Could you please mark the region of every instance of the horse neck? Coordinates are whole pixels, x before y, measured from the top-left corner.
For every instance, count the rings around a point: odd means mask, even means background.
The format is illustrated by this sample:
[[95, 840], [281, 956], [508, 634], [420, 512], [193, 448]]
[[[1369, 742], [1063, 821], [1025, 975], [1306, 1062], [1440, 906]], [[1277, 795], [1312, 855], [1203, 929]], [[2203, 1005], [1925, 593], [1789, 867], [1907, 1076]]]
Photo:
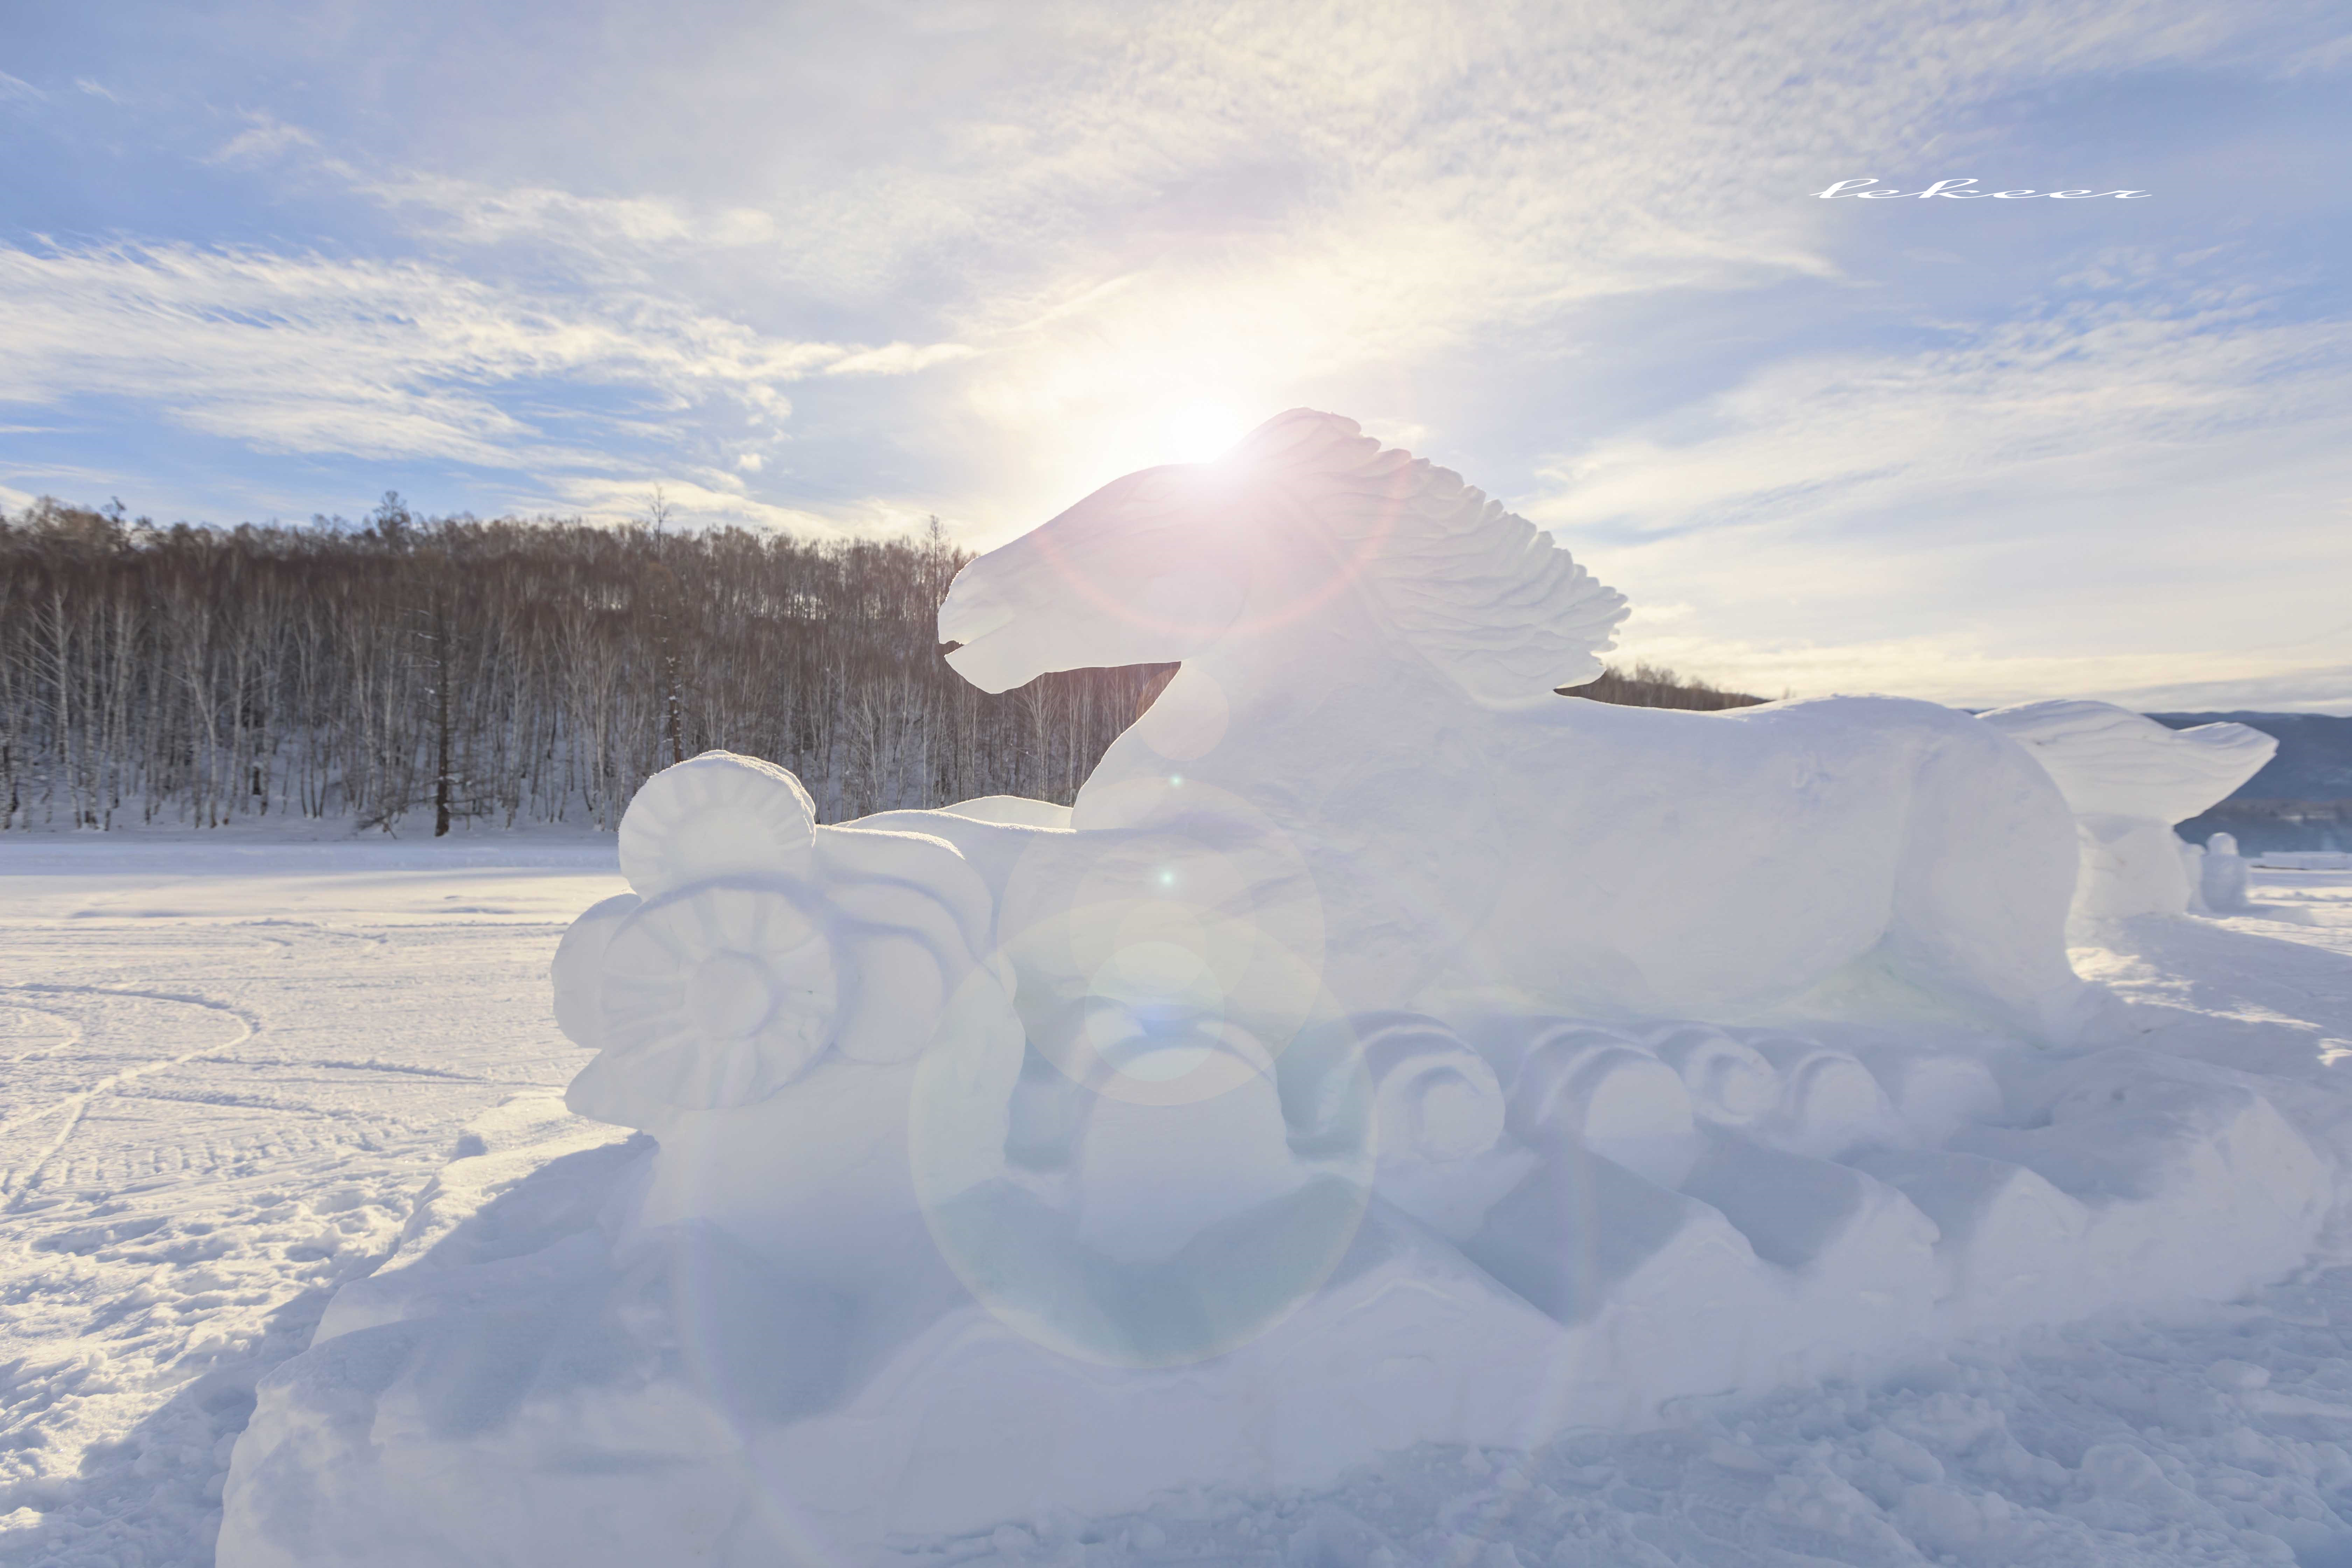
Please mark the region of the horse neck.
[[[1325, 595], [1307, 615], [1286, 614], [1304, 591], [1296, 575], [1265, 579], [1233, 627], [1190, 657], [1146, 716], [1108, 749], [1077, 799], [1080, 826], [1091, 816], [1133, 824], [1193, 809], [1205, 784], [1268, 805], [1297, 801], [1299, 775], [1346, 771], [1351, 759], [1423, 742], [1412, 715], [1448, 710], [1467, 701], [1461, 690], [1377, 615], [1353, 586]], [[1116, 795], [1121, 801], [1115, 813], [1096, 810]]]
[[1247, 714], [1268, 721], [1293, 717], [1302, 706], [1327, 707], [1321, 694], [1342, 692], [1371, 683], [1391, 689], [1416, 691], [1444, 679], [1398, 632], [1378, 621], [1350, 595], [1307, 616], [1286, 621], [1273, 617], [1235, 629], [1183, 665], [1216, 681], [1238, 721]]

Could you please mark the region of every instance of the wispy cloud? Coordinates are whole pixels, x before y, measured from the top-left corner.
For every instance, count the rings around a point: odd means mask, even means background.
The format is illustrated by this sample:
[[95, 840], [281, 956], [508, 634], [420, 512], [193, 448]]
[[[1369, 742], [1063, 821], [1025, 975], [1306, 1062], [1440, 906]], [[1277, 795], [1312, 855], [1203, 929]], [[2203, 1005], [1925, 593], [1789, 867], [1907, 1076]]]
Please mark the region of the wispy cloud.
[[975, 351], [969, 345], [952, 342], [919, 345], [904, 342], [897, 342], [845, 354], [823, 367], [827, 375], [890, 376], [911, 374], [934, 366], [970, 357]]
[[5, 504], [19, 510], [42, 495], [58, 496], [74, 504], [93, 504], [115, 487], [116, 476], [100, 468], [69, 463], [11, 462], [4, 468], [7, 479], [33, 488], [29, 490], [0, 485], [0, 490], [16, 499]]
[[2231, 289], [2184, 298], [2079, 298], [2020, 318], [1946, 329], [1949, 346], [1906, 354], [1824, 354], [1776, 363], [1675, 421], [1698, 436], [1627, 435], [1565, 456], [1548, 471], [1558, 489], [1528, 506], [1528, 515], [1550, 527], [1588, 529], [1613, 523], [1648, 533], [1765, 517], [1781, 529], [1901, 510], [1927, 493], [2025, 481], [2110, 484], [2119, 466], [2234, 430], [2339, 417], [2352, 376], [2352, 323], [2284, 321]]
[[541, 185], [499, 185], [442, 174], [407, 174], [393, 177], [372, 177], [337, 160], [327, 166], [344, 176], [357, 192], [394, 210], [423, 218], [436, 236], [466, 244], [488, 245], [524, 240], [573, 250], [614, 243], [735, 247], [773, 241], [779, 230], [773, 218], [755, 207], [731, 206], [703, 215], [669, 197], [585, 195]]
[[0, 71], [0, 101], [16, 101], [33, 103], [46, 100], [47, 95], [28, 82], [4, 71]]
[[610, 460], [499, 400], [499, 390], [550, 383], [604, 386], [678, 408], [723, 398], [771, 426], [791, 412], [783, 389], [797, 379], [845, 366], [851, 374], [887, 374], [937, 363], [949, 345], [875, 347], [784, 340], [648, 295], [554, 299], [497, 287], [432, 265], [179, 246], [0, 248], [0, 335], [13, 350], [0, 363], [0, 400], [40, 405], [100, 395], [153, 406], [184, 426], [236, 439], [260, 450], [448, 460], [493, 468], [604, 468]]
[[1535, 343], [1573, 353], [1560, 322], [1601, 301], [1838, 277], [1820, 205], [1792, 198], [1844, 172], [1859, 148], [1899, 163], [1965, 107], [2076, 73], [2193, 57], [2231, 26], [2208, 9], [2147, 0], [2125, 6], [1895, 8], [1881, 13], [1828, 2], [1751, 8], [1734, 45], [1655, 26], [1637, 10], [1505, 13], [1399, 4], [1339, 12], [1270, 3], [1131, 12], [1107, 56], [1071, 50], [942, 115], [832, 179], [809, 170], [779, 252], [792, 277], [834, 291], [926, 288], [950, 310], [951, 334], [990, 351], [958, 384], [975, 476], [1006, 483], [995, 454], [1020, 453], [1021, 511], [1144, 460], [1167, 408], [1208, 396], [1258, 409], [1346, 395], [1349, 413], [1443, 429], [1412, 387], [1419, 366], [1492, 347], [1513, 358]]
[[2284, 674], [2222, 680], [2200, 679], [2168, 685], [2145, 685], [2123, 689], [2109, 694], [2111, 700], [2143, 711], [2285, 710], [2314, 711], [2352, 716], [2352, 663], [2305, 668]]
[[[1832, 271], [1812, 212], [1788, 198], [1866, 146], [1894, 155], [1924, 142], [1953, 107], [2081, 71], [2188, 57], [2230, 32], [2228, 18], [2182, 0], [1904, 9], [1877, 17], [1834, 0], [1760, 9], [1730, 48], [1614, 10], [1520, 16], [1393, 3], [1335, 14], [1265, 0], [1215, 6], [1073, 7], [998, 19], [992, 66], [947, 69], [940, 92], [908, 101], [896, 52], [841, 58], [843, 29], [750, 21], [707, 53], [663, 62], [701, 95], [769, 101], [714, 139], [620, 113], [590, 130], [665, 170], [665, 180], [590, 194], [543, 182], [325, 160], [357, 189], [443, 241], [477, 245], [756, 247], [793, 289], [868, 303], [920, 287], [925, 309], [954, 311], [966, 338], [1045, 327], [1133, 339], [1139, 306], [1188, 336], [1211, 314], [1239, 335], [1283, 323], [1279, 352], [1306, 374], [1530, 322], [1579, 300]], [[899, 7], [909, 33], [939, 32], [937, 7]]]
[[677, 517], [697, 522], [719, 521], [819, 538], [905, 534], [925, 521], [920, 513], [905, 506], [871, 499], [824, 512], [766, 501], [751, 495], [739, 477], [712, 469], [695, 474], [670, 473], [645, 479], [582, 475], [560, 477], [546, 498], [519, 493], [512, 498], [513, 510], [640, 519], [652, 515], [657, 487], [661, 502]]
[[317, 139], [308, 131], [280, 121], [264, 111], [247, 111], [248, 128], [224, 143], [205, 160], [211, 164], [249, 167], [273, 162], [293, 150], [316, 148]]
[[2279, 64], [2275, 74], [2284, 79], [2340, 71], [2352, 65], [2352, 33], [2347, 33], [2294, 52]]
[[2343, 458], [2352, 437], [2352, 323], [2291, 319], [2284, 301], [2238, 288], [2142, 289], [2126, 258], [2068, 281], [2088, 291], [2012, 318], [1943, 327], [1941, 345], [1906, 353], [1816, 354], [1774, 361], [1727, 391], [1633, 431], [1562, 454], [1523, 511], [1556, 531], [1638, 604], [1654, 596], [1675, 612], [1628, 623], [1625, 652], [1763, 691], [1897, 690], [1978, 706], [2060, 690], [2138, 700], [2199, 685], [2305, 706], [2343, 700], [2340, 669], [2352, 649], [2339, 590], [2352, 512]]

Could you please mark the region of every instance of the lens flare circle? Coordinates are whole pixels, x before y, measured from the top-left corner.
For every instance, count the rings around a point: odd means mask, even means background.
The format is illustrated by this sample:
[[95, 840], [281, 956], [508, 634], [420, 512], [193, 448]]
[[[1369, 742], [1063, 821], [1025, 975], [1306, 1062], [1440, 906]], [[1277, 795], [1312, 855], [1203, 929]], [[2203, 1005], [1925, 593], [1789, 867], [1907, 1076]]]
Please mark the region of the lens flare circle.
[[[1182, 1365], [1217, 1356], [1268, 1331], [1318, 1291], [1353, 1243], [1370, 1197], [1373, 1172], [1370, 1091], [1343, 1082], [1316, 1099], [1319, 1120], [1305, 1147], [1289, 1121], [1285, 1087], [1226, 1038], [1175, 1031], [1106, 1074], [1106, 1083], [1175, 1082], [1187, 1091], [1168, 1098], [1107, 1093], [1033, 1058], [1008, 1113], [969, 1091], [974, 1074], [951, 1048], [927, 1055], [919, 1071], [910, 1122], [917, 1184], [939, 1253], [990, 1314], [1034, 1342], [1072, 1358], [1126, 1368]], [[1216, 1094], [1192, 1093], [1202, 1080], [1224, 1085]], [[1361, 1079], [1360, 1063], [1340, 1063], [1341, 1075]]]

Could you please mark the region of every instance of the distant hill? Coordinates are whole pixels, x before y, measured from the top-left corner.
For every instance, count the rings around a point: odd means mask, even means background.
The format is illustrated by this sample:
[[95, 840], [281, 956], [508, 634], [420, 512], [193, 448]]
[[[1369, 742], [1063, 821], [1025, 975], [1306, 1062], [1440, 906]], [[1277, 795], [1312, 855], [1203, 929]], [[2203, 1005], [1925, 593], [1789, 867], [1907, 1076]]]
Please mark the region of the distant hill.
[[2231, 798], [2352, 799], [2352, 717], [2237, 711], [2219, 713], [2152, 713], [2149, 717], [2178, 730], [2221, 721], [2244, 724], [2276, 737], [2280, 743], [2276, 756]]
[[2217, 807], [2179, 826], [2181, 836], [2200, 844], [2214, 831], [2231, 831], [2247, 851], [2306, 848], [2352, 850], [2352, 717], [2237, 711], [2216, 713], [2155, 713], [2148, 716], [2177, 730], [2221, 721], [2242, 723], [2278, 738], [2279, 750], [2273, 761]]

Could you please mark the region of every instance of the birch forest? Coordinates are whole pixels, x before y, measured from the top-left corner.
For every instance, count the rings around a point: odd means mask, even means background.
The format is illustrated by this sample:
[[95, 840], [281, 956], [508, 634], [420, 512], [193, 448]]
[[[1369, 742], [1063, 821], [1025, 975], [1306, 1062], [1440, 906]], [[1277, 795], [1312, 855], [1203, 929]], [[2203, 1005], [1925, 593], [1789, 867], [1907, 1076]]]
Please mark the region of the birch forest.
[[[825, 820], [1003, 793], [1068, 802], [1106, 748], [1166, 681], [1166, 665], [1049, 675], [1002, 697], [980, 693], [948, 668], [934, 639], [936, 607], [966, 556], [937, 539], [825, 543], [730, 530], [692, 532], [560, 521], [417, 518], [389, 495], [365, 525], [165, 527], [46, 500], [0, 521], [0, 829], [219, 825], [299, 818], [410, 833], [562, 822], [610, 829], [646, 775], [701, 751], [719, 747], [780, 762], [803, 777]], [[1752, 700], [1644, 668], [1583, 689], [1602, 700], [1709, 707]]]
[[1053, 675], [998, 698], [978, 692], [946, 667], [934, 638], [935, 609], [964, 556], [936, 540], [827, 544], [730, 530], [687, 533], [571, 522], [417, 519], [390, 497], [365, 526], [156, 527], [45, 501], [0, 522], [0, 826], [214, 826], [247, 818], [341, 819], [402, 832], [563, 821], [610, 828], [648, 773], [706, 749], [723, 748], [781, 762], [804, 779], [827, 820], [1003, 792], [1067, 802], [1108, 742], [1131, 721], [1162, 671], [1150, 668]]

